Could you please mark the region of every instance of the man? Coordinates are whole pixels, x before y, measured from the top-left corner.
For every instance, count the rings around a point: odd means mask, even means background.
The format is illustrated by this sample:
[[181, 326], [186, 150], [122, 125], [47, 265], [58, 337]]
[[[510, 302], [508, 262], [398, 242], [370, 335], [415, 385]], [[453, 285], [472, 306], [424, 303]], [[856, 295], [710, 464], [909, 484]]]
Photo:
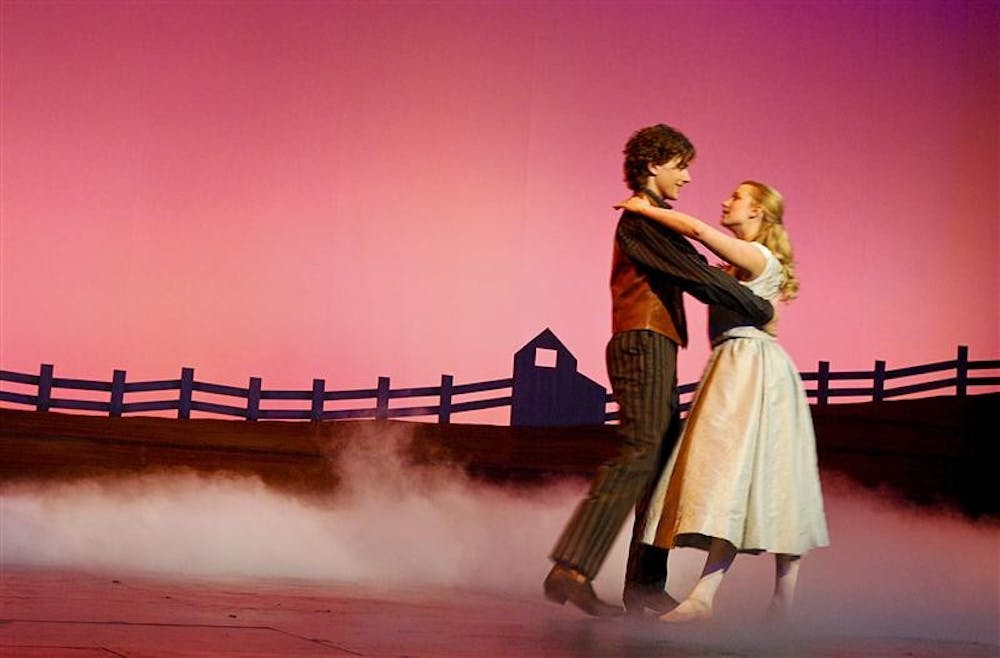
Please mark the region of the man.
[[[643, 614], [647, 608], [661, 614], [677, 604], [665, 591], [668, 551], [639, 542], [652, 488], [679, 435], [679, 412], [676, 385], [677, 346], [687, 346], [687, 331], [681, 292], [687, 292], [706, 304], [719, 304], [745, 316], [751, 325], [764, 325], [773, 317], [773, 308], [727, 274], [710, 266], [687, 240], [659, 224], [629, 212], [623, 212], [616, 231], [611, 278], [613, 335], [607, 347], [608, 374], [621, 413], [617, 430], [621, 443], [620, 455], [600, 467], [585, 498], [579, 504], [550, 555], [555, 564], [543, 584], [546, 597], [560, 604], [569, 600], [591, 616], [621, 615], [621, 608], [599, 600], [591, 585], [631, 509], [635, 507], [635, 521], [629, 552], [623, 600], [629, 614]], [[646, 195], [652, 203], [670, 208], [665, 200], [676, 201], [683, 186], [692, 181], [688, 169], [696, 149], [682, 133], [660, 123], [634, 132], [625, 148], [625, 180], [632, 191]]]

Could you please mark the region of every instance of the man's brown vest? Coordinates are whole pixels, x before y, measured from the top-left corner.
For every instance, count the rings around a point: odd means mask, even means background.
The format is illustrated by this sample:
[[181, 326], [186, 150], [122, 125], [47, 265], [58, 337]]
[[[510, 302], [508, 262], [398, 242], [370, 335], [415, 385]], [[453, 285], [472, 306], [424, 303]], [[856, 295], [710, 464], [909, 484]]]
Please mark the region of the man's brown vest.
[[664, 277], [658, 277], [655, 272], [641, 269], [623, 252], [615, 240], [611, 276], [613, 334], [634, 330], [648, 330], [665, 335], [680, 346], [687, 346], [686, 320], [681, 290]]

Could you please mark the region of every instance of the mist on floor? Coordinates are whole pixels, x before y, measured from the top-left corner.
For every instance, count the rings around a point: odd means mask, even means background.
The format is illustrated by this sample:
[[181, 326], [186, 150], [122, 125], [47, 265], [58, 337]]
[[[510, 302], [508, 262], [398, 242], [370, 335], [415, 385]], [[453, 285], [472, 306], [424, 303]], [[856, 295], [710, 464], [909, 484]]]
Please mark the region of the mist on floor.
[[[491, 591], [514, 597], [541, 598], [541, 582], [549, 568], [548, 553], [587, 484], [572, 480], [531, 487], [491, 484], [472, 479], [456, 466], [411, 463], [404, 449], [410, 438], [402, 427], [391, 434], [361, 436], [348, 443], [336, 462], [343, 480], [337, 492], [305, 497], [277, 490], [252, 477], [188, 472], [44, 484], [8, 484], [0, 488], [0, 564], [184, 576], [314, 579], [383, 588], [462, 588]], [[1000, 523], [967, 519], [956, 512], [909, 505], [890, 493], [863, 489], [838, 475], [824, 472], [824, 494], [832, 545], [804, 556], [794, 615], [796, 627], [813, 633], [928, 638], [997, 643], [1000, 638]], [[738, 556], [717, 597], [716, 617], [732, 630], [757, 624], [765, 612], [773, 585], [772, 556]], [[681, 598], [697, 580], [705, 554], [691, 548], [671, 551], [668, 591]], [[619, 600], [624, 569], [627, 532], [621, 533], [594, 586], [606, 600]]]

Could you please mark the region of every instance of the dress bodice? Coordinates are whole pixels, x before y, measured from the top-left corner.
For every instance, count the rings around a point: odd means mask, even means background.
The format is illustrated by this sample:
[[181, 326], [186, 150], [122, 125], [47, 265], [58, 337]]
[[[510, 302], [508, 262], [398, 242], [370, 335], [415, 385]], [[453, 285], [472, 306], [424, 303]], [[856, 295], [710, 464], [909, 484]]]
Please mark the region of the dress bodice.
[[[775, 255], [763, 244], [756, 242], [750, 242], [765, 256], [765, 267], [759, 275], [753, 279], [740, 282], [753, 293], [775, 304], [780, 296], [780, 290], [784, 280], [784, 273], [780, 263]], [[731, 333], [736, 329], [748, 326], [745, 317], [722, 306], [712, 305], [709, 309], [709, 337], [713, 343]]]

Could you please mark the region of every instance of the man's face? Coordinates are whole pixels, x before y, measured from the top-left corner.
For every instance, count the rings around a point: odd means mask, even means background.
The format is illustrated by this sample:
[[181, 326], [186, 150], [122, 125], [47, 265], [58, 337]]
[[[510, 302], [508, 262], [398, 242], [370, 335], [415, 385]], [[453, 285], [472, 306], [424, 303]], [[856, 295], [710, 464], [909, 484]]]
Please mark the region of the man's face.
[[692, 180], [688, 169], [689, 163], [683, 161], [681, 156], [677, 156], [667, 162], [659, 165], [649, 165], [651, 176], [649, 183], [651, 188], [663, 198], [673, 200], [677, 200], [682, 187]]

